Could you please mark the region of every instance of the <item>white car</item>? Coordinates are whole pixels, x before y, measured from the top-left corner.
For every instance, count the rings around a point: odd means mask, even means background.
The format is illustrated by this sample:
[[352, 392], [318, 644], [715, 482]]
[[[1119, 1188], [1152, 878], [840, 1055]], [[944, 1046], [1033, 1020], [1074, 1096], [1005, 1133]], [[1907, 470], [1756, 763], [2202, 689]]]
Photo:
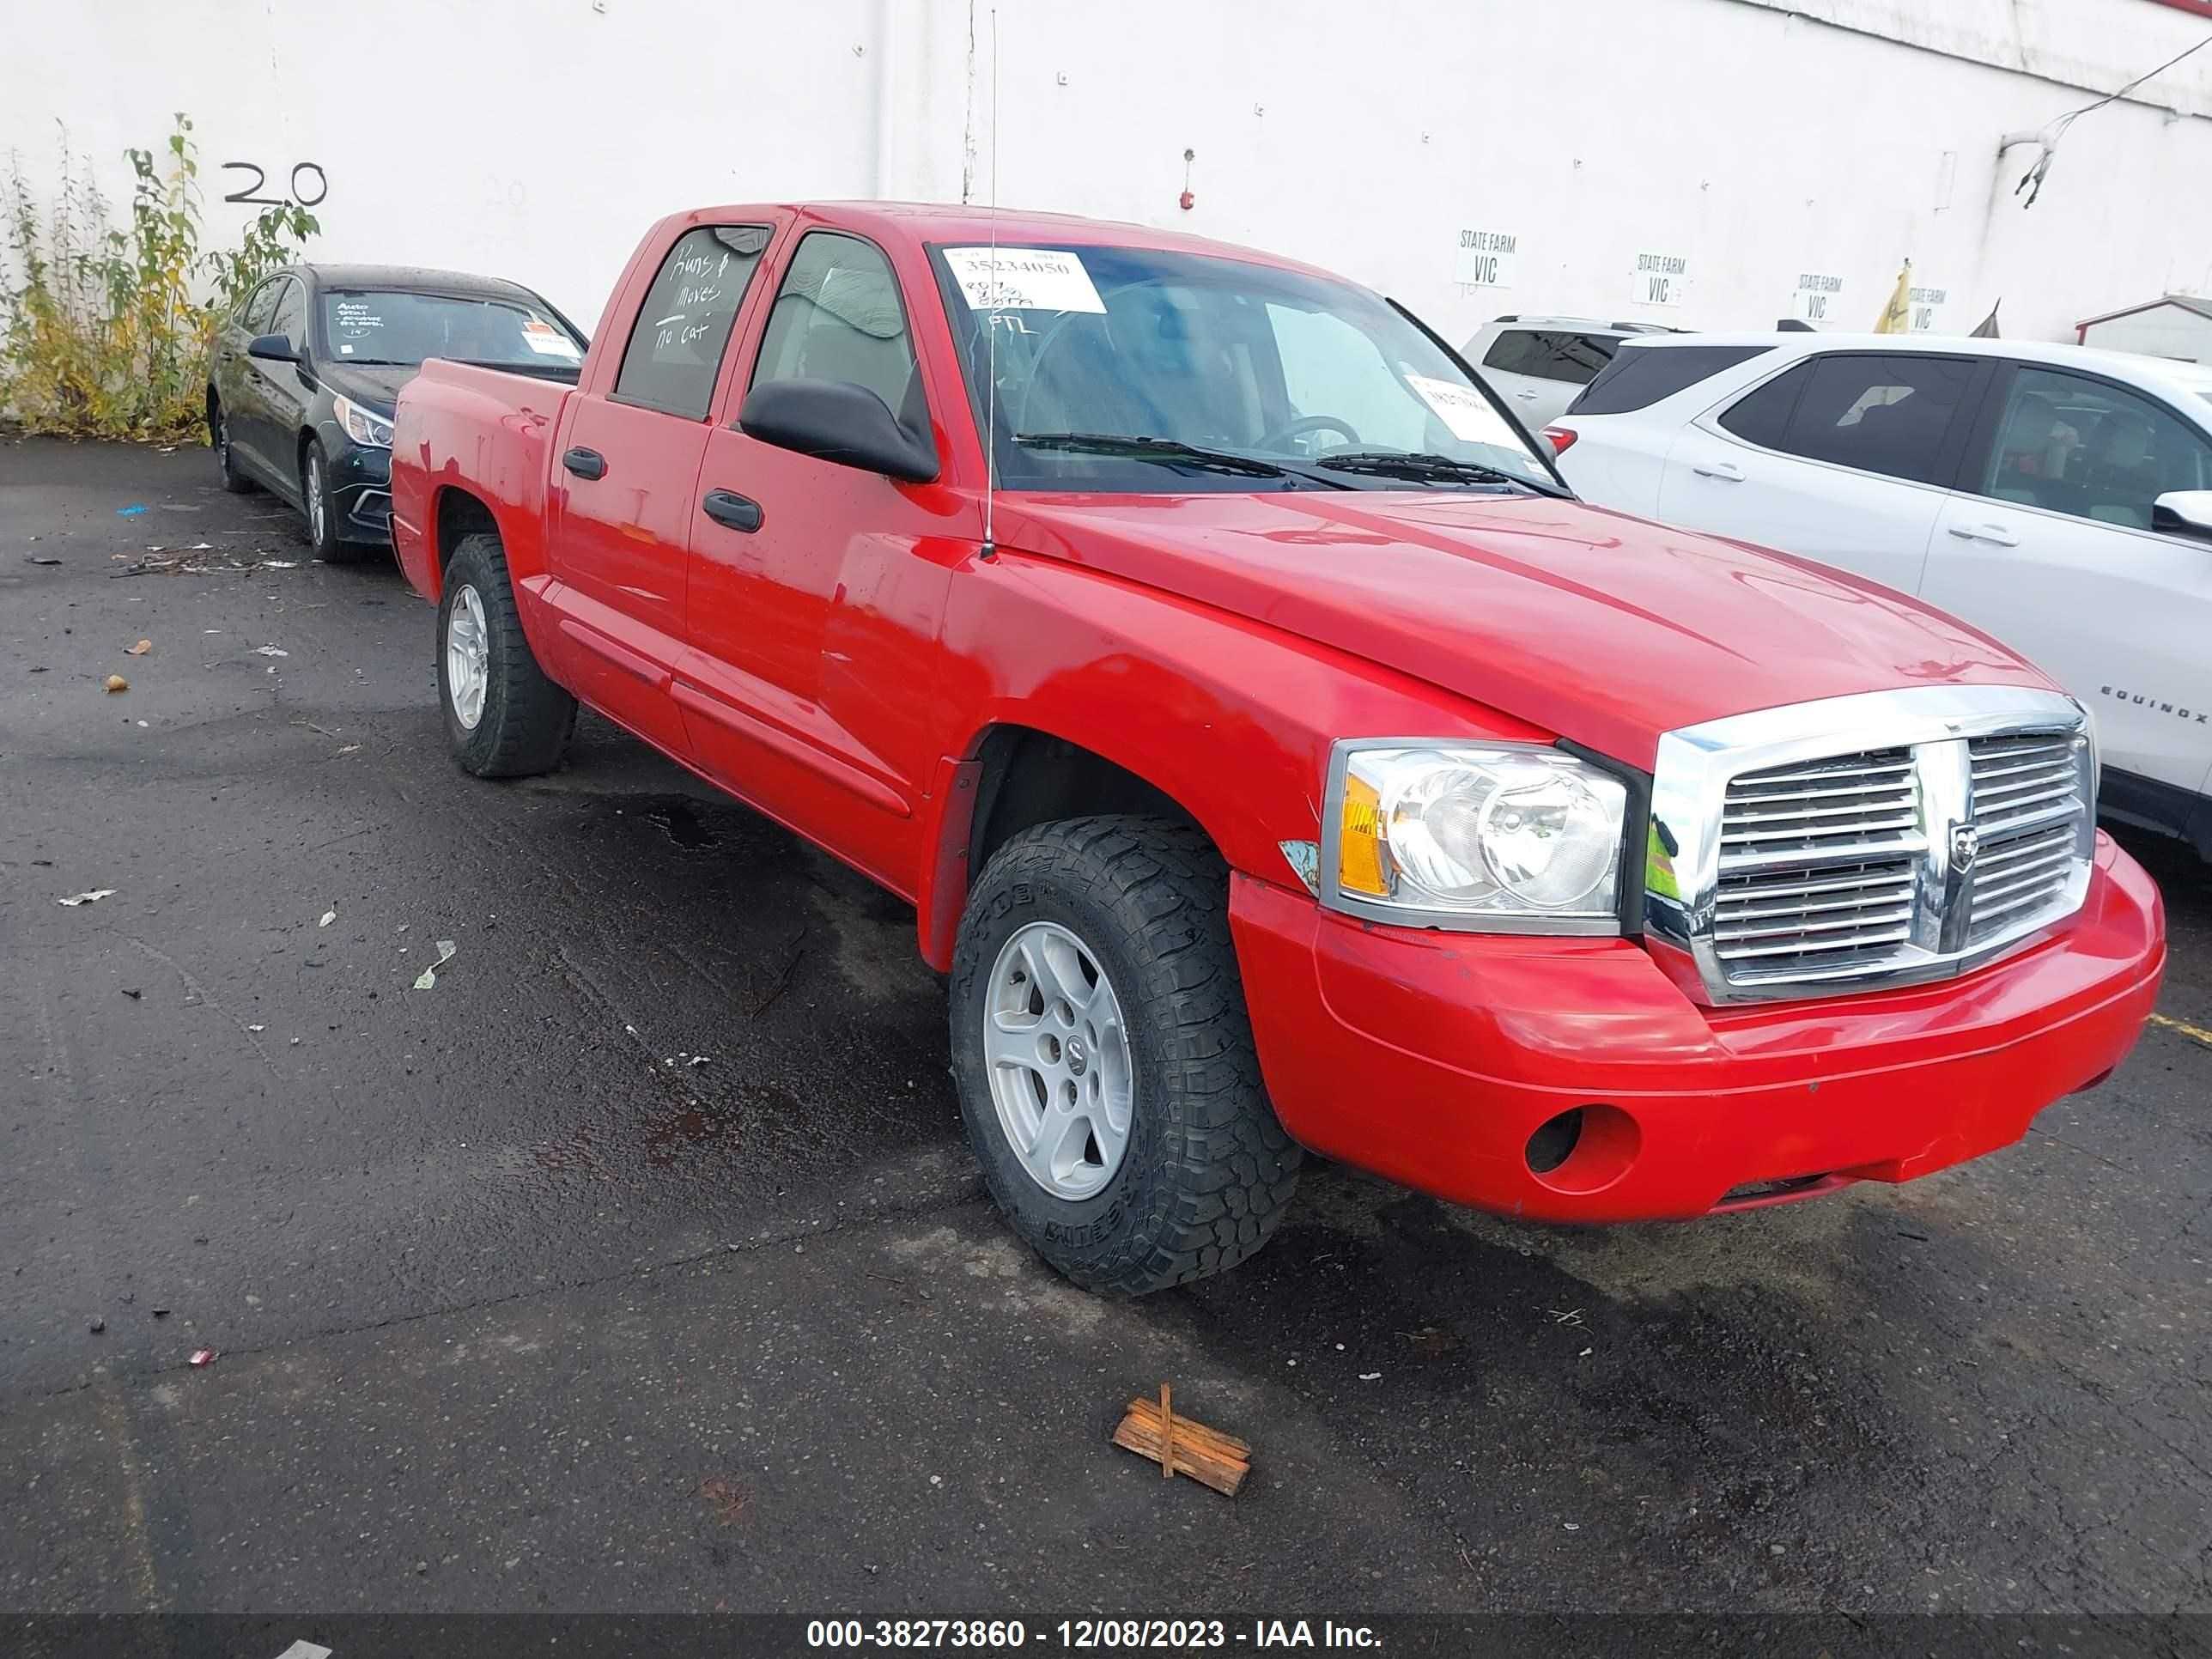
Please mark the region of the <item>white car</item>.
[[1533, 433], [1563, 414], [1581, 391], [1605, 369], [1623, 342], [1643, 335], [1670, 331], [1656, 325], [1606, 321], [1571, 317], [1508, 315], [1498, 317], [1466, 341], [1461, 355]]
[[1796, 333], [1656, 337], [1626, 343], [1547, 433], [1567, 481], [1590, 502], [1790, 552], [1860, 574], [1948, 610], [2037, 659], [2095, 714], [2104, 763], [2101, 808], [2113, 818], [2185, 837], [2212, 859], [2212, 367], [2030, 342]]

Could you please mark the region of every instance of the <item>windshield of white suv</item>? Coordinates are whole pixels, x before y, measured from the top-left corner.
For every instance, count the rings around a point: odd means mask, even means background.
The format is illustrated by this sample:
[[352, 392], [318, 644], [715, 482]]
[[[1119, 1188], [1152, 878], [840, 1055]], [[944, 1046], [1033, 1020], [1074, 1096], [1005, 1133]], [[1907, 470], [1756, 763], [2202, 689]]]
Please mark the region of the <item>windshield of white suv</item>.
[[1565, 493], [1555, 475], [1501, 407], [1420, 329], [1377, 296], [1351, 284], [1254, 262], [1144, 248], [1030, 245], [934, 246], [931, 251], [981, 429], [992, 433], [1000, 488], [1141, 493], [1331, 488]]

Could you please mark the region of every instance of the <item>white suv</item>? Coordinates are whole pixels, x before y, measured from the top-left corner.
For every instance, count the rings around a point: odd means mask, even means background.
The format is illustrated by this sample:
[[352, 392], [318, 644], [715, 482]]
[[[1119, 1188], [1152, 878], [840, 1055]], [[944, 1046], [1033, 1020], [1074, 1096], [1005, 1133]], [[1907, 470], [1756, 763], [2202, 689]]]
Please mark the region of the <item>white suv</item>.
[[1621, 343], [1643, 334], [1669, 332], [1656, 325], [1601, 321], [1568, 317], [1508, 315], [1498, 317], [1468, 340], [1460, 354], [1533, 433], [1562, 414], [1580, 392], [1607, 367]]
[[1785, 333], [1662, 337], [1627, 343], [1547, 432], [1566, 480], [1590, 502], [1796, 554], [1855, 572], [1948, 610], [2039, 660], [2095, 714], [2105, 766], [2101, 808], [2113, 818], [2185, 836], [2212, 859], [2212, 368], [2059, 345], [2012, 341]]

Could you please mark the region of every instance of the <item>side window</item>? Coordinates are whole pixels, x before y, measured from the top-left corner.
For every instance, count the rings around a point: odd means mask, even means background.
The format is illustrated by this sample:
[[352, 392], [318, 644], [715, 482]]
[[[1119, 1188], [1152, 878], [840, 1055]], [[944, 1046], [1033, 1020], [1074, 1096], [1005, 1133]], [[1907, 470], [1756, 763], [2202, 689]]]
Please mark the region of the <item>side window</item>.
[[617, 373], [613, 398], [692, 420], [705, 419], [712, 402], [714, 384], [738, 309], [771, 234], [765, 226], [703, 227], [688, 232], [675, 242], [643, 297]]
[[305, 311], [302, 283], [288, 278], [281, 286], [280, 295], [266, 331], [285, 336], [295, 348], [304, 348], [306, 342]]
[[1802, 363], [1766, 382], [1738, 400], [1717, 418], [1721, 427], [1749, 442], [1766, 448], [1783, 449], [1791, 415], [1812, 374], [1813, 363]]
[[1612, 360], [1619, 342], [1608, 337], [1546, 330], [1510, 329], [1500, 334], [1486, 355], [1482, 366], [1505, 372], [1579, 385], [1589, 385]]
[[2153, 501], [2162, 492], [2212, 488], [2212, 446], [2167, 410], [2136, 393], [2070, 374], [2023, 366], [2016, 371], [1976, 493], [1995, 499], [2014, 501], [2089, 520], [2139, 529], [2151, 528]]
[[271, 331], [270, 322], [280, 291], [289, 282], [289, 278], [279, 276], [264, 282], [251, 295], [241, 313], [240, 323], [249, 335], [258, 336]]
[[918, 431], [925, 422], [919, 376], [897, 283], [883, 253], [868, 241], [840, 233], [816, 230], [800, 240], [771, 308], [754, 375], [754, 386], [806, 379], [860, 385], [876, 393], [902, 424]]
[[[1941, 459], [1973, 378], [1975, 366], [1969, 361], [1905, 353], [1846, 354], [1820, 356], [1782, 380], [1804, 378], [1778, 441], [1747, 432], [1735, 418], [1753, 401], [1749, 398], [1731, 409], [1722, 423], [1750, 441], [1813, 459], [1921, 483], [1937, 483]], [[1749, 412], [1750, 422], [1771, 417], [1774, 408], [1770, 403]], [[1774, 393], [1778, 381], [1752, 395]]]
[[1639, 347], [1632, 345], [1620, 350], [1607, 367], [1579, 394], [1567, 413], [1592, 415], [1628, 412], [1644, 409], [1718, 373], [1760, 355], [1770, 348], [1757, 346], [1731, 347], [1694, 346]]

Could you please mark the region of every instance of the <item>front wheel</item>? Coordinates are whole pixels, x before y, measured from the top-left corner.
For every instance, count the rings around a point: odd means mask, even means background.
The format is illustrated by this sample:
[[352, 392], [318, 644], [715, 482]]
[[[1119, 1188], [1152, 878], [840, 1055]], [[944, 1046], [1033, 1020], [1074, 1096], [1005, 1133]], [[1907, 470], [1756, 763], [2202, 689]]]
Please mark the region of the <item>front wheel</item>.
[[1018, 1232], [1054, 1267], [1085, 1289], [1138, 1294], [1202, 1278], [1242, 1261], [1271, 1236], [1294, 1188], [1302, 1153], [1278, 1121], [1262, 1087], [1226, 915], [1227, 869], [1197, 830], [1158, 819], [1115, 815], [1046, 823], [1016, 836], [994, 854], [972, 891], [959, 931], [951, 989], [951, 1051], [964, 1123], [994, 1200]]
[[548, 771], [558, 763], [576, 722], [575, 698], [546, 676], [534, 659], [518, 615], [501, 544], [496, 536], [479, 532], [460, 539], [446, 567], [439, 613], [437, 679], [449, 746], [464, 769], [484, 778], [527, 776]]
[[350, 563], [363, 560], [377, 550], [372, 545], [345, 541], [339, 533], [337, 507], [331, 495], [327, 458], [320, 440], [310, 440], [303, 454], [301, 477], [303, 511], [306, 516], [308, 538], [317, 557], [327, 563]]

